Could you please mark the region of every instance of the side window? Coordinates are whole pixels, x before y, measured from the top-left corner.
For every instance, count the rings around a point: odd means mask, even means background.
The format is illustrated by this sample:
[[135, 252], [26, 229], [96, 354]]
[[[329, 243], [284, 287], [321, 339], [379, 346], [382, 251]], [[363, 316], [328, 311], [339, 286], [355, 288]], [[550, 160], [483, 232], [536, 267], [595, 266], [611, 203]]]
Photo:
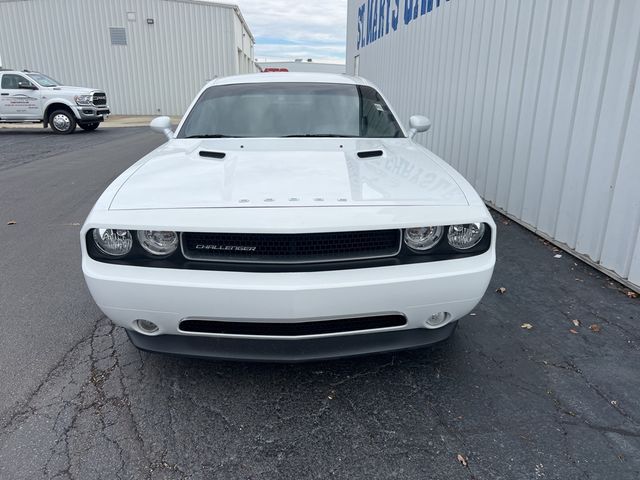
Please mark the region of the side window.
[[23, 76], [14, 74], [3, 74], [2, 79], [0, 86], [3, 89], [19, 89], [21, 84], [25, 85], [32, 86], [33, 84]]
[[365, 137], [398, 137], [402, 136], [402, 132], [399, 126], [389, 108], [377, 91], [372, 88], [366, 87], [360, 87], [361, 101], [361, 134]]

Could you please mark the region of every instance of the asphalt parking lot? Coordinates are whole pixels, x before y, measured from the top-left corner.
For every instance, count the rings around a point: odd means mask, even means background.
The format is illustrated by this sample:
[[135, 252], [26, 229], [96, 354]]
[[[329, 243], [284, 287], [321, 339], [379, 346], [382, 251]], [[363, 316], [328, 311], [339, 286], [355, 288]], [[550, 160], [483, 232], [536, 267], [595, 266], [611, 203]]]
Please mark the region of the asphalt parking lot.
[[122, 329], [115, 329], [94, 305], [82, 280], [78, 231], [95, 199], [118, 173], [164, 140], [143, 128], [120, 128], [58, 137], [43, 129], [0, 130], [0, 453], [0, 479], [184, 478], [230, 478], [609, 479], [640, 479], [640, 299], [628, 297], [624, 288], [498, 215], [498, 261], [491, 287], [475, 313], [463, 320], [451, 341], [422, 350], [319, 363], [290, 365], [211, 362], [140, 353], [130, 345]]

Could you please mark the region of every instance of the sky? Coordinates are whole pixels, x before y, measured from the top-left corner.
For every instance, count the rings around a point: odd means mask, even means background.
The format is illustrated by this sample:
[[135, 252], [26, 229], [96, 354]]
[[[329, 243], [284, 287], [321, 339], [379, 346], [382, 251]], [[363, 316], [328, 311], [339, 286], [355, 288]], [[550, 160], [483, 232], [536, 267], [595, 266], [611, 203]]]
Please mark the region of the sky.
[[270, 60], [292, 60], [296, 58], [311, 58], [317, 62], [344, 63], [345, 55], [346, 33], [347, 0], [232, 0], [228, 3], [238, 4], [252, 33], [256, 39], [255, 54], [259, 61]]

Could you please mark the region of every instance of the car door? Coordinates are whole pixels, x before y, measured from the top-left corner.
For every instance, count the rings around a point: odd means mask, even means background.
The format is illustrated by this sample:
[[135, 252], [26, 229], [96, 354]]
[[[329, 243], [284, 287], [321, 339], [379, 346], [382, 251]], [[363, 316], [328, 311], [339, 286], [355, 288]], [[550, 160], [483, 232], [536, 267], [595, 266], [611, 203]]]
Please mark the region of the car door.
[[3, 73], [0, 82], [0, 118], [11, 120], [18, 120], [41, 119], [41, 109], [42, 95], [37, 86], [23, 75], [12, 73]]

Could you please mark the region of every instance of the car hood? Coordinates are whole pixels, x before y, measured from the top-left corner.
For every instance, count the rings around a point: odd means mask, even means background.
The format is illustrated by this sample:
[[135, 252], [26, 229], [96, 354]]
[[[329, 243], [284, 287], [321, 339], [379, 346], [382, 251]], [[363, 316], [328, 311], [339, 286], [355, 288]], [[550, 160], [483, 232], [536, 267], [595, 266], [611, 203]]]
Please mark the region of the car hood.
[[110, 204], [110, 210], [144, 209], [282, 207], [313, 206], [321, 207], [383, 205], [469, 205], [465, 194], [438, 157], [407, 139], [372, 140], [354, 139], [173, 139], [141, 160], [117, 191]]
[[46, 87], [52, 91], [58, 91], [62, 92], [66, 94], [81, 95], [87, 95], [99, 91], [103, 91], [99, 89], [94, 89], [81, 87], [69, 86], [59, 86], [57, 87]]

